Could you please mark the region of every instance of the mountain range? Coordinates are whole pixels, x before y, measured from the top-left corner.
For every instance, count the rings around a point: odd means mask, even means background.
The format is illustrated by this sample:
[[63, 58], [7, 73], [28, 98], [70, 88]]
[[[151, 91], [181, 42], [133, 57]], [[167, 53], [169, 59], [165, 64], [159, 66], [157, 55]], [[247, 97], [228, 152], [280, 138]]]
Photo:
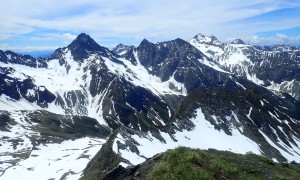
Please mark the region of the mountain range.
[[152, 43], [145, 39], [137, 47], [120, 44], [112, 50], [98, 44], [87, 34], [82, 33], [67, 47], [59, 48], [51, 55], [45, 58], [37, 58], [8, 51], [0, 51], [0, 130], [1, 134], [0, 149], [0, 179], [15, 179], [25, 177], [34, 177], [40, 179], [101, 179], [110, 171], [120, 166], [125, 168], [137, 165], [158, 153], [181, 146], [204, 149], [212, 148], [244, 154], [249, 152], [263, 155], [276, 162], [300, 162], [300, 48], [283, 45], [264, 47], [249, 45], [238, 39], [226, 44], [215, 37], [198, 34], [189, 40], [176, 39], [164, 42]]

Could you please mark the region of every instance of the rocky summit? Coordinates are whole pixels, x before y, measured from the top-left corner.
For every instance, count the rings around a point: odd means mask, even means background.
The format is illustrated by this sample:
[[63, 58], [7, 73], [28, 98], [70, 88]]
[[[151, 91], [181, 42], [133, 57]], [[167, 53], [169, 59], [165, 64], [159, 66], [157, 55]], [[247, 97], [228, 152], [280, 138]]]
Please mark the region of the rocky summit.
[[[189, 40], [176, 39], [164, 42], [152, 43], [145, 39], [136, 47], [120, 44], [112, 50], [100, 45], [87, 34], [82, 33], [69, 45], [58, 49], [47, 58], [37, 58], [8, 51], [0, 51], [0, 179], [21, 179], [25, 176], [32, 179], [97, 179], [132, 178], [139, 177], [156, 179], [157, 175], [165, 176], [158, 170], [164, 162], [167, 168], [172, 165], [172, 158], [168, 158], [173, 151], [168, 151], [166, 155], [155, 155], [182, 146], [209, 151], [193, 152], [198, 159], [204, 152], [206, 162], [208, 157], [221, 162], [228, 161], [221, 158], [232, 158], [226, 166], [231, 171], [214, 170], [217, 165], [208, 166], [198, 163], [206, 177], [216, 177], [220, 179], [230, 177], [240, 177], [245, 170], [251, 176], [257, 174], [262, 178], [270, 177], [270, 171], [264, 167], [252, 168], [252, 164], [262, 162], [277, 168], [272, 177], [279, 177], [279, 173], [284, 171], [279, 164], [295, 167], [300, 161], [300, 48], [283, 45], [268, 47], [248, 45], [240, 39], [229, 42], [221, 42], [216, 37], [198, 34]], [[247, 167], [236, 163], [235, 158], [240, 159], [246, 164], [248, 156], [253, 159]], [[290, 173], [291, 178], [297, 175], [293, 168]], [[141, 169], [145, 169], [144, 174], [136, 174]], [[232, 153], [249, 155], [244, 157]], [[205, 170], [212, 170], [213, 175]]]

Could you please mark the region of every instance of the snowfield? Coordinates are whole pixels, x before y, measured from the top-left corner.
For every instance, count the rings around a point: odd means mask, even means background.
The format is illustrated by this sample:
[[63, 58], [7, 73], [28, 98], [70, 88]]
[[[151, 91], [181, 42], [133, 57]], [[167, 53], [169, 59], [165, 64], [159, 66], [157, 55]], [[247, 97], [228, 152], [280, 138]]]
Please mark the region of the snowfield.
[[[186, 95], [187, 91], [184, 85], [184, 84], [178, 82], [174, 79], [173, 75], [168, 81], [162, 82], [160, 78], [156, 76], [149, 74], [146, 68], [142, 65], [141, 65], [136, 52], [134, 54], [135, 58], [137, 61], [137, 65], [134, 65], [129, 61], [125, 59], [121, 59], [122, 61], [125, 65], [113, 63], [110, 59], [106, 58], [102, 58], [105, 60], [105, 64], [111, 72], [115, 73], [121, 77], [125, 77], [128, 81], [132, 83], [133, 85], [143, 87], [150, 90], [158, 96], [166, 94], [182, 95]], [[170, 89], [170, 84], [172, 83], [175, 87], [174, 89]]]
[[[32, 130], [35, 124], [25, 121], [26, 113], [19, 111], [12, 111], [11, 116], [17, 123], [16, 125], [12, 125], [9, 129], [9, 131], [1, 131], [0, 144], [0, 180], [12, 180], [28, 178], [33, 179], [76, 179], [80, 177], [83, 170], [91, 159], [101, 149], [102, 144], [106, 142], [106, 139], [94, 138], [88, 137], [72, 140], [62, 141], [62, 143], [58, 143], [48, 142], [45, 144], [34, 145], [31, 140], [33, 138], [39, 138], [40, 134]], [[20, 142], [15, 145], [14, 142]]]
[[36, 179], [72, 179], [76, 180], [80, 178], [83, 170], [91, 159], [100, 149], [103, 143], [107, 142], [103, 139], [89, 138], [85, 138], [77, 139], [73, 141], [71, 140], [65, 141], [60, 144], [54, 143], [55, 144], [40, 145], [34, 148], [31, 152], [28, 158], [19, 162], [14, 166], [7, 169], [1, 177], [2, 180], [7, 180], [24, 179], [24, 177], [30, 177]]
[[[161, 136], [166, 140], [166, 142], [162, 142], [157, 139], [150, 134], [145, 137], [134, 135], [130, 136], [139, 143], [137, 147], [140, 153], [139, 155], [135, 153], [130, 151], [128, 148], [124, 150], [120, 148], [119, 150], [116, 142], [119, 141], [124, 144], [126, 143], [123, 138], [119, 133], [113, 145], [113, 150], [118, 153], [124, 158], [129, 160], [132, 164], [136, 165], [143, 162], [148, 158], [150, 158], [156, 154], [167, 151], [169, 149], [173, 149], [180, 146], [203, 149], [207, 149], [211, 148], [219, 150], [225, 150], [230, 151], [235, 153], [244, 154], [248, 152], [251, 152], [255, 154], [263, 154], [260, 150], [259, 144], [253, 141], [242, 134], [243, 130], [242, 126], [236, 129], [237, 128], [231, 128], [232, 136], [226, 134], [223, 130], [217, 131], [214, 127], [205, 117], [200, 108], [196, 112], [197, 116], [191, 120], [195, 124], [195, 128], [191, 131], [184, 130], [181, 132], [179, 131], [175, 133], [174, 137], [177, 141], [172, 140], [170, 136], [166, 133], [160, 132]], [[270, 145], [274, 147], [279, 150], [282, 155], [290, 162], [293, 161], [300, 162], [300, 140], [293, 136], [294, 141], [297, 143], [298, 147], [291, 143], [292, 148], [286, 145], [278, 138], [278, 142], [281, 146], [276, 145], [269, 137], [260, 130], [259, 131]], [[232, 116], [238, 121], [237, 115], [233, 112]], [[122, 166], [127, 167], [129, 164], [122, 162]], [[250, 119], [251, 107], [248, 116]], [[277, 159], [273, 158], [273, 161], [278, 162]]]
[[116, 142], [118, 139], [121, 143], [125, 142], [119, 134], [118, 137], [115, 141], [113, 148], [115, 152], [119, 153], [133, 164], [135, 165], [145, 161], [146, 159], [142, 156], [149, 158], [158, 153], [164, 152], [169, 149], [173, 149], [179, 146], [191, 147], [192, 148], [207, 149], [212, 148], [220, 150], [227, 150], [232, 152], [244, 154], [251, 151], [256, 154], [261, 154], [259, 146], [254, 142], [248, 138], [242, 135], [240, 131], [236, 129], [232, 129], [232, 136], [227, 135], [225, 132], [216, 130], [210, 122], [206, 120], [203, 113], [201, 109], [197, 109], [197, 116], [191, 120], [195, 125], [195, 129], [191, 131], [184, 130], [181, 132], [177, 132], [174, 136], [177, 142], [171, 139], [167, 133], [161, 132], [160, 133], [166, 141], [166, 143], [160, 141], [154, 137], [150, 134], [146, 137], [140, 137], [137, 135], [133, 135], [132, 138], [136, 140], [140, 145], [138, 146], [139, 152], [141, 152], [140, 156], [130, 151], [129, 149], [125, 150], [120, 150], [118, 151]]
[[100, 149], [105, 140], [101, 139], [89, 138], [85, 137], [80, 139], [65, 141], [60, 144], [53, 143], [55, 144], [40, 145], [36, 147], [31, 151], [30, 156], [26, 159], [21, 161], [14, 166], [7, 169], [1, 177], [1, 179], [6, 180], [24, 179], [25, 176], [27, 180], [28, 179], [73, 179], [75, 180], [80, 178], [83, 170], [89, 162], [95, 155]]

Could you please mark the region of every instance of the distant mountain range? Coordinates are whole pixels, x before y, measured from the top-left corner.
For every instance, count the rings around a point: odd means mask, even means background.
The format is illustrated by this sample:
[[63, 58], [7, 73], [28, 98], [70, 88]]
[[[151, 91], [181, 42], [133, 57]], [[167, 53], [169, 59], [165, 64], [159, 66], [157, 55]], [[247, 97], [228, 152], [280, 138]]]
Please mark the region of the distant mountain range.
[[67, 47], [59, 48], [49, 56], [37, 58], [8, 51], [0, 51], [0, 130], [2, 135], [0, 143], [0, 179], [15, 179], [23, 176], [41, 179], [90, 179], [101, 178], [120, 165], [124, 167], [136, 165], [145, 161], [157, 153], [183, 146], [204, 149], [213, 148], [243, 154], [249, 152], [264, 155], [276, 162], [300, 162], [300, 48], [283, 45], [271, 47], [261, 47], [249, 45], [238, 39], [228, 43], [221, 42], [216, 37], [199, 34], [187, 41], [180, 39], [156, 43], [152, 43], [145, 39], [137, 47], [120, 44], [112, 50], [98, 44], [87, 34], [82, 33]]
[[53, 55], [53, 51], [31, 51], [33, 52], [21, 53], [24, 54], [28, 54], [36, 58], [41, 57], [39, 58], [44, 58], [49, 57], [52, 53]]

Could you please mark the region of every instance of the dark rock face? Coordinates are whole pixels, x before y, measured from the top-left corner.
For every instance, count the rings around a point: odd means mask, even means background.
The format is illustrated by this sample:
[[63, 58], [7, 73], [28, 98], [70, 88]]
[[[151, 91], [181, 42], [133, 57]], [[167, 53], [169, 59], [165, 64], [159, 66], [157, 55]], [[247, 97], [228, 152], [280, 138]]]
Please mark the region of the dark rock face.
[[45, 111], [37, 111], [28, 113], [28, 121], [34, 122], [39, 124], [34, 128], [39, 129], [42, 136], [51, 136], [60, 138], [65, 139], [74, 139], [89, 136], [94, 137], [107, 138], [110, 134], [110, 130], [106, 127], [99, 124], [96, 119], [84, 116], [70, 116], [60, 115], [52, 113]]
[[101, 52], [105, 54], [106, 54], [107, 49], [103, 47], [98, 44], [88, 35], [84, 33], [78, 35], [76, 39], [69, 45], [66, 47], [70, 49], [74, 59], [75, 60], [79, 62], [80, 62], [84, 59], [88, 58], [89, 54], [89, 52]]
[[2, 74], [0, 74], [0, 95], [4, 94], [5, 95], [16, 100], [19, 100], [21, 98], [19, 92], [17, 91], [17, 87], [19, 83], [17, 80], [6, 75], [9, 71], [13, 71], [12, 70], [11, 68], [1, 68], [4, 73]]
[[64, 49], [63, 48], [59, 48], [55, 50], [54, 53], [47, 58], [47, 61], [54, 59], [59, 59], [59, 62], [61, 66], [65, 63], [65, 60], [63, 58], [63, 53]]
[[162, 82], [170, 79], [173, 75], [175, 80], [184, 84], [188, 92], [190, 92], [196, 88], [200, 87], [213, 86], [218, 86], [223, 84], [227, 77], [224, 73], [221, 73], [201, 63], [204, 58], [210, 60], [206, 56], [194, 47], [185, 41], [180, 39], [176, 39], [176, 40], [154, 44], [144, 39], [137, 49], [138, 53], [138, 57], [141, 63], [148, 71], [148, 72], [161, 78]]
[[114, 129], [121, 125], [124, 125], [131, 128], [143, 131], [148, 131], [149, 129], [162, 127], [161, 122], [156, 118], [158, 118], [165, 122], [168, 122], [168, 111], [167, 104], [159, 97], [158, 97], [148, 90], [142, 87], [137, 87], [132, 84], [121, 77], [121, 78], [114, 74], [110, 72], [103, 62], [96, 66], [91, 66], [90, 69], [92, 78], [91, 79], [90, 91], [92, 96], [94, 97], [100, 94], [104, 95], [100, 98], [103, 100], [98, 103], [101, 108], [103, 105], [103, 116], [106, 122]]
[[48, 103], [50, 103], [54, 101], [56, 97], [55, 95], [54, 95], [44, 87], [39, 87], [38, 90], [38, 97], [37, 104], [43, 108], [44, 107], [48, 107]]
[[296, 80], [300, 81], [300, 76], [299, 72], [300, 66], [300, 54], [299, 50], [290, 52], [274, 51], [260, 51], [252, 47], [243, 50], [244, 54], [248, 54], [249, 59], [254, 63], [253, 67], [249, 67], [250, 72], [257, 75], [258, 78], [265, 81], [273, 81], [276, 83], [280, 83], [286, 81]]
[[110, 137], [108, 141], [103, 145], [101, 149], [93, 158], [88, 164], [84, 171], [85, 175], [81, 178], [79, 179], [84, 180], [86, 180], [103, 179], [106, 174], [112, 169], [118, 165], [121, 162], [122, 158], [112, 150], [112, 146], [113, 142], [116, 137], [118, 131], [115, 131]]
[[0, 122], [0, 131], [10, 131], [7, 129], [7, 125], [8, 126], [10, 121], [11, 121], [9, 114], [10, 113], [1, 113], [0, 116], [1, 121]]

